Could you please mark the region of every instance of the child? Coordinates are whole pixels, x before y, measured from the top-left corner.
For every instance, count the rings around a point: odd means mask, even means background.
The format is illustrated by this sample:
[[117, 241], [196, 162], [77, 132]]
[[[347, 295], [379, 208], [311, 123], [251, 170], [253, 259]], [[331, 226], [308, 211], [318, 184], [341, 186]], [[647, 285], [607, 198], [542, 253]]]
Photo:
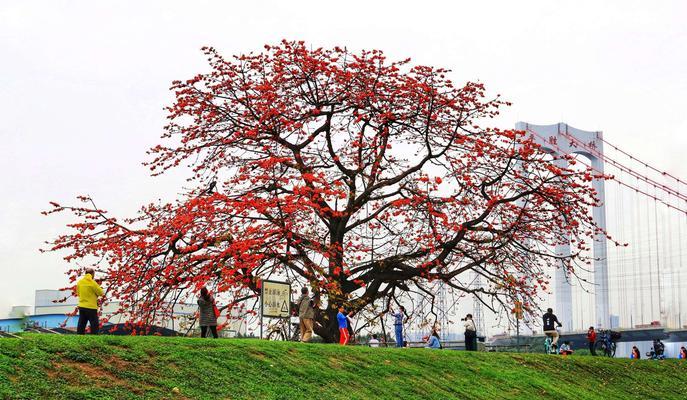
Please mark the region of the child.
[[681, 346], [679, 353], [679, 359], [686, 360], [687, 360], [687, 348], [686, 350], [685, 346]]
[[571, 349], [570, 342], [568, 341], [566, 341], [560, 346], [559, 353], [562, 355], [568, 356], [573, 354], [573, 350]]
[[343, 305], [340, 305], [338, 308], [337, 318], [340, 336], [340, 344], [345, 346], [348, 342], [349, 338], [348, 327], [348, 320], [347, 315], [343, 312], [345, 311]]

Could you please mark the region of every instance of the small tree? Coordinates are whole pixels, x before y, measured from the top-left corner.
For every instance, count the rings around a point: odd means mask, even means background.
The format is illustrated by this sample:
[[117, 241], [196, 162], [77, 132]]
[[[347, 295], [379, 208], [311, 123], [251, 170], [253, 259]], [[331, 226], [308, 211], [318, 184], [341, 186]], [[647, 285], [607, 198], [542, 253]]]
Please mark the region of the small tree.
[[[310, 50], [303, 42], [286, 42], [228, 60], [211, 48], [204, 48], [212, 71], [172, 84], [176, 99], [170, 107], [163, 145], [154, 146], [148, 166], [154, 175], [186, 163], [191, 167], [191, 189], [175, 203], [146, 205], [135, 217], [122, 220], [109, 216], [84, 195], [82, 207], [54, 205], [49, 212], [72, 211], [79, 220], [51, 243], [49, 250], [68, 250], [67, 261], [84, 260], [98, 264], [105, 274], [108, 296], [121, 299], [124, 310], [140, 321], [170, 314], [170, 305], [208, 284], [237, 303], [259, 295], [260, 279], [276, 274], [316, 289], [328, 302], [319, 315], [317, 333], [329, 341], [336, 338], [335, 304], [343, 303], [356, 312], [383, 312], [401, 295], [412, 291], [433, 297], [429, 283], [441, 280], [454, 290], [478, 297], [490, 310], [510, 309], [515, 298], [524, 300], [525, 311], [534, 311], [538, 293], [548, 285], [548, 272], [557, 267], [575, 271], [574, 266], [584, 260], [585, 240], [598, 231], [588, 210], [598, 202], [587, 182], [595, 178], [590, 170], [562, 169], [523, 132], [482, 127], [506, 103], [498, 98], [486, 99], [484, 85], [475, 82], [455, 87], [445, 69], [410, 65], [409, 60], [389, 62], [380, 50], [353, 53], [341, 48]], [[558, 256], [552, 248], [570, 238], [576, 248], [569, 257]], [[487, 284], [475, 289], [464, 277], [470, 271], [481, 275]]]

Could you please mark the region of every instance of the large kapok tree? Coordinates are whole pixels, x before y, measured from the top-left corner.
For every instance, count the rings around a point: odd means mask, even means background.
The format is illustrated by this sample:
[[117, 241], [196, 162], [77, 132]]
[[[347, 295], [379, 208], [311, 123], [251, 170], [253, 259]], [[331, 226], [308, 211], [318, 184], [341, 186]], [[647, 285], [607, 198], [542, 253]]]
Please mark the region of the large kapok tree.
[[[456, 87], [447, 77], [449, 70], [410, 64], [409, 60], [389, 62], [380, 50], [354, 53], [342, 48], [313, 49], [301, 42], [283, 42], [262, 51], [225, 59], [214, 48], [204, 48], [211, 71], [171, 85], [175, 95], [162, 143], [150, 150], [149, 168], [155, 175], [179, 166], [191, 166], [185, 195], [174, 203], [145, 205], [134, 218], [115, 219], [84, 195], [80, 207], [55, 204], [48, 213], [70, 211], [78, 218], [69, 232], [50, 242], [49, 250], [67, 250], [66, 260], [78, 263], [69, 273], [73, 280], [85, 265], [95, 265], [104, 275], [107, 298], [120, 300], [124, 311], [135, 321], [148, 321], [170, 315], [172, 305], [208, 285], [233, 305], [258, 296], [261, 279], [278, 277], [311, 287], [323, 296], [322, 310], [318, 315], [317, 333], [329, 340], [336, 340], [335, 304], [343, 304], [355, 311], [369, 310], [371, 304], [381, 304], [381, 312], [408, 290], [432, 296], [430, 282], [442, 281], [454, 290], [477, 296], [488, 308], [509, 310], [517, 299], [532, 312], [553, 268], [566, 268], [574, 275], [575, 265], [584, 265], [585, 242], [598, 232], [589, 211], [598, 201], [588, 182], [598, 177], [590, 170], [558, 168], [555, 157], [547, 154], [524, 132], [484, 127], [505, 103], [497, 97], [488, 100], [483, 84], [470, 82]], [[569, 258], [555, 253], [555, 245], [570, 240], [575, 246]], [[465, 276], [481, 275], [484, 284], [475, 288]]]

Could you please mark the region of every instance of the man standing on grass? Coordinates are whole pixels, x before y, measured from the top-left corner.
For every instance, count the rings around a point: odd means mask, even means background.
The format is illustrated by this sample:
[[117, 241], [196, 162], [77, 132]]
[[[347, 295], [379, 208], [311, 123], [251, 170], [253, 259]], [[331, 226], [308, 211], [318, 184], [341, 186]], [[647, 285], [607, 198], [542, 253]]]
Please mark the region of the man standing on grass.
[[587, 335], [587, 339], [590, 352], [592, 356], [596, 356], [595, 348], [596, 338], [597, 335], [595, 331], [593, 326], [591, 326], [588, 331]]
[[394, 314], [394, 322], [396, 341], [396, 347], [404, 347], [403, 332], [403, 322], [405, 313], [405, 309], [403, 306], [399, 306], [399, 310]]
[[99, 329], [98, 308], [97, 298], [104, 295], [104, 291], [94, 279], [95, 272], [93, 268], [86, 268], [84, 277], [77, 282], [76, 289], [76, 294], [79, 298], [78, 306], [79, 312], [79, 316], [77, 328], [77, 334], [85, 334], [86, 325], [90, 323], [90, 334], [98, 334]]
[[312, 338], [314, 322], [314, 313], [313, 300], [309, 296], [309, 291], [307, 287], [302, 287], [301, 292], [302, 294], [298, 302], [299, 321], [301, 338], [301, 342], [309, 342]]
[[477, 346], [476, 342], [477, 338], [476, 327], [472, 314], [467, 314], [465, 318], [463, 319], [465, 331], [464, 330], [465, 343], [465, 347], [467, 351], [477, 351]]

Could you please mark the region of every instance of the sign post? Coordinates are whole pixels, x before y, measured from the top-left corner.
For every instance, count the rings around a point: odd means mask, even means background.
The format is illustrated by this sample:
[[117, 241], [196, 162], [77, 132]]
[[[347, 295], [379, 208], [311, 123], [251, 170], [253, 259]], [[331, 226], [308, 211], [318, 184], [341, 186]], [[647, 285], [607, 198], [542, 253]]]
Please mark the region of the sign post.
[[[291, 283], [265, 280], [261, 281], [261, 304], [260, 311], [261, 315], [260, 322], [260, 338], [263, 338], [263, 320], [265, 317], [270, 318], [290, 318], [291, 292]], [[289, 322], [289, 332], [290, 330], [290, 320]]]

